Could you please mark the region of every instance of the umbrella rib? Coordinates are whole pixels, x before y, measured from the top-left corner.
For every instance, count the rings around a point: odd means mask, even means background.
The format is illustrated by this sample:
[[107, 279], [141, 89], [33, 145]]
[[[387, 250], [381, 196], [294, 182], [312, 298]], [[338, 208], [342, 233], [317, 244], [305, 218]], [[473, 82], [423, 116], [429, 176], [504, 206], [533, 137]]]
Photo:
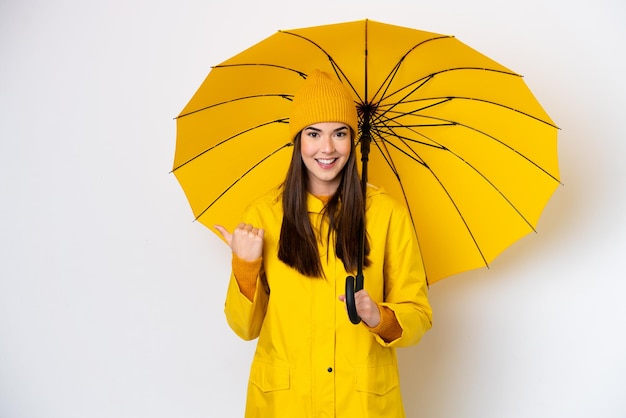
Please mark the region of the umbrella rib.
[[[373, 142], [397, 180], [408, 212], [415, 235], [419, 243], [419, 235], [417, 230], [412, 212], [412, 209], [405, 190], [404, 184], [391, 156], [386, 146], [388, 142], [383, 139], [382, 136], [377, 133], [376, 135], [381, 141], [371, 141]], [[408, 156], [413, 159], [418, 163], [428, 168], [426, 164], [420, 158], [419, 161], [416, 157]], [[427, 285], [429, 284], [428, 277], [426, 277]]]
[[454, 207], [464, 225], [474, 244], [483, 261], [485, 266], [488, 266], [488, 263], [478, 242], [477, 241], [475, 236], [462, 213], [455, 200], [449, 192], [443, 183], [432, 169], [430, 166], [426, 165], [426, 167], [435, 179], [440, 185], [450, 201]]
[[[465, 96], [441, 96], [439, 97], [434, 97], [422, 98], [404, 101], [403, 104], [420, 102], [421, 101], [439, 100], [441, 101], [410, 111], [412, 112], [398, 112], [398, 115], [392, 118], [387, 118], [389, 120], [416, 113], [422, 110], [456, 100], [464, 100], [475, 101], [484, 103], [504, 108], [528, 117], [552, 127], [557, 129], [561, 129], [553, 123], [533, 115], [529, 113], [505, 104], [484, 99]], [[385, 113], [395, 107], [395, 104], [384, 111]], [[429, 116], [419, 115], [422, 116], [427, 117]]]
[[288, 123], [288, 118], [283, 118], [263, 123], [258, 125], [237, 133], [223, 140], [207, 149], [192, 157], [188, 160], [173, 168], [171, 172], [173, 172], [179, 169], [189, 163], [195, 160], [203, 155], [237, 137], [246, 133], [262, 127], [270, 125], [276, 123]]
[[386, 94], [392, 83], [396, 75], [407, 56], [421, 46], [429, 42], [448, 39], [454, 39], [454, 36], [446, 35], [441, 35], [435, 37], [424, 40], [414, 45], [405, 52], [405, 53], [398, 61], [381, 84], [376, 92], [373, 97], [377, 97], [380, 93], [381, 101], [386, 97]]
[[[425, 167], [431, 174], [439, 184], [447, 196], [463, 223], [475, 246], [483, 261], [485, 266], [489, 265], [480, 246], [456, 202], [432, 168], [428, 165], [410, 145], [405, 143], [410, 150], [414, 151], [414, 156], [401, 149], [392, 142], [384, 139], [384, 134], [377, 134], [381, 141], [375, 141], [376, 146], [394, 174], [399, 184], [409, 212], [411, 214], [411, 208], [405, 192], [404, 186], [392, 158], [387, 150], [388, 159], [382, 151], [380, 142], [385, 143], [384, 148], [387, 149], [386, 143], [388, 144], [411, 159]], [[412, 215], [411, 218], [416, 235], [419, 242], [419, 236], [416, 230]], [[403, 142], [405, 138], [395, 136]], [[441, 146], [441, 149], [449, 151], [446, 147]], [[453, 153], [458, 159], [460, 157]], [[509, 200], [503, 196], [510, 204]], [[526, 219], [520, 214], [525, 221]], [[520, 212], [516, 210], [517, 214]], [[465, 162], [462, 158], [461, 160]], [[494, 185], [490, 182], [492, 186]]]
[[[531, 223], [510, 200], [494, 183], [472, 164], [449, 148], [442, 145], [438, 147], [434, 146], [434, 147], [450, 153], [469, 167], [488, 183], [492, 189], [496, 191], [508, 204], [524, 221], [534, 232], [536, 230]], [[406, 152], [393, 143], [389, 142], [391, 146], [392, 146], [409, 157], [415, 159]], [[406, 144], [410, 149], [414, 151], [405, 141], [405, 140], [414, 142], [409, 138], [395, 136], [400, 140]], [[428, 164], [424, 162], [422, 164], [432, 172], [432, 170]], [[423, 135], [421, 135], [436, 143], [437, 142]]]
[[331, 55], [319, 44], [313, 40], [302, 35], [285, 30], [279, 30], [279, 33], [296, 37], [313, 45], [326, 56], [335, 73], [339, 80], [344, 80], [355, 94], [360, 102], [364, 102], [364, 100], [359, 92], [348, 78], [345, 73]]
[[[411, 87], [410, 91], [398, 100], [393, 100], [393, 103], [386, 110], [391, 110], [396, 106], [402, 103], [411, 102], [406, 100], [406, 99], [429, 82], [433, 80], [436, 76], [447, 72], [468, 70], [477, 71], [484, 71], [497, 73], [517, 77], [522, 77], [515, 73], [501, 70], [478, 67], [456, 67], [435, 72], [425, 76], [397, 89], [391, 93], [381, 96], [379, 103], [381, 103], [386, 100], [391, 100], [392, 97], [399, 94], [407, 89]], [[388, 93], [386, 89], [384, 93]]]
[[258, 161], [247, 170], [236, 180], [232, 183], [224, 190], [204, 209], [197, 215], [195, 219], [196, 221], [205, 213], [216, 203], [230, 190], [234, 187], [250, 173], [257, 167], [270, 158], [279, 152], [286, 148], [293, 146], [293, 143], [289, 142], [281, 146], [270, 153]]
[[301, 78], [306, 78], [306, 74], [302, 73], [302, 72], [292, 68], [280, 65], [267, 63], [240, 63], [236, 64], [221, 64], [211, 67], [214, 68], [226, 68], [235, 67], [254, 66], [271, 67], [289, 71], [297, 73]]
[[[560, 183], [560, 180], [550, 173], [545, 169], [525, 155], [500, 139], [481, 130], [462, 123], [433, 116], [425, 115], [419, 115], [425, 118], [439, 121], [450, 125], [463, 127], [472, 130], [493, 140], [520, 156], [552, 179]], [[538, 121], [548, 124], [548, 125], [556, 128], [554, 125], [544, 121], [529, 114], [528, 116]], [[404, 127], [408, 125], [397, 124], [399, 125], [396, 127]], [[435, 125], [416, 125], [419, 126], [438, 126], [434, 124]], [[393, 130], [393, 127], [386, 126], [390, 129]], [[431, 139], [423, 135], [422, 136], [431, 140]], [[498, 105], [496, 102], [492, 104]], [[525, 115], [523, 112], [518, 112]], [[438, 142], [434, 141], [432, 142], [436, 143]]]
[[[431, 140], [430, 138], [423, 134], [415, 131], [411, 129], [414, 133], [427, 139], [432, 141], [433, 143], [428, 143], [412, 138], [396, 134], [391, 128], [388, 132], [382, 129], [377, 129], [377, 131], [381, 140], [396, 148], [396, 149], [415, 161], [425, 166], [428, 166], [422, 159], [418, 159], [419, 155], [408, 143], [408, 142], [419, 145], [438, 149], [444, 151], [448, 150], [446, 147]], [[396, 145], [392, 142], [384, 138], [384, 136], [392, 136], [398, 139], [414, 152], [415, 156], [410, 155], [409, 153], [401, 149]], [[440, 126], [438, 125], [432, 125], [435, 126]]]
[[[394, 128], [387, 125], [390, 121], [396, 122], [398, 127], [406, 127], [410, 128], [415, 127], [442, 126], [451, 125], [464, 127], [473, 130], [494, 140], [517, 154], [532, 164], [554, 180], [560, 183], [557, 178], [526, 156], [501, 140], [487, 133], [473, 127], [455, 121], [428, 115], [417, 115], [424, 118], [440, 121], [441, 123], [410, 125], [398, 123], [397, 119], [408, 115], [412, 115], [431, 107], [437, 106], [455, 99], [477, 101], [501, 107], [515, 112], [557, 129], [559, 129], [557, 126], [550, 122], [510, 106], [487, 100], [476, 98], [460, 96], [449, 96], [445, 97], [433, 97], [416, 99], [404, 102], [404, 104], [413, 102], [414, 103], [421, 101], [434, 100], [439, 100], [441, 101], [415, 109], [410, 112], [397, 112], [397, 115], [392, 117], [386, 116], [396, 104], [393, 105], [381, 112], [377, 112], [376, 121], [380, 124], [391, 129]], [[383, 115], [385, 117], [383, 122]]]
[[[425, 167], [428, 167], [426, 163], [423, 159], [419, 158], [419, 154], [412, 149], [408, 144], [406, 144], [414, 153], [416, 155], [411, 155], [394, 144], [390, 141], [384, 139], [384, 135], [392, 135], [401, 140], [410, 138], [403, 138], [399, 136], [382, 131], [379, 127], [373, 127], [376, 133], [377, 140], [372, 141], [379, 150], [387, 164], [392, 170], [395, 176], [399, 179], [399, 173], [396, 169], [387, 147], [387, 143], [417, 163]], [[413, 142], [426, 146], [430, 146], [435, 148], [444, 149], [440, 146], [420, 142], [413, 140]], [[382, 148], [386, 151], [384, 153]]]
[[[378, 127], [377, 131], [381, 140], [387, 143], [394, 148], [408, 157], [427, 168], [435, 177], [440, 184], [445, 189], [429, 165], [421, 158], [419, 158], [419, 153], [413, 149], [408, 142], [424, 145], [439, 149], [450, 153], [469, 167], [488, 183], [492, 189], [496, 191], [533, 231], [535, 231], [534, 227], [509, 198], [487, 177], [482, 172], [469, 162], [451, 149], [441, 144], [424, 134], [411, 129], [416, 134], [431, 141], [434, 144], [429, 144], [407, 137], [398, 135], [394, 133], [391, 127], [388, 132], [383, 130]], [[494, 137], [474, 128], [461, 124], [456, 123], [453, 125], [465, 127], [495, 140], [521, 156], [550, 177], [557, 181], [557, 179], [545, 170], [516, 150]], [[415, 155], [415, 157], [389, 140], [384, 139], [385, 136], [393, 136], [407, 146]]]
[[[417, 99], [404, 102], [403, 104], [429, 100], [439, 99], [440, 101], [419, 108], [413, 109], [409, 112], [395, 112], [396, 116], [388, 116], [387, 113], [395, 113], [391, 111], [395, 105], [381, 111], [376, 114], [375, 122], [377, 121], [386, 126], [387, 123], [403, 117], [416, 114], [431, 107], [435, 107], [453, 100], [448, 97], [439, 97], [441, 98], [423, 99]], [[446, 122], [447, 123], [427, 124], [410, 125], [402, 124], [397, 124], [400, 126], [409, 126], [413, 127], [424, 126], [440, 126], [451, 125], [454, 123]], [[422, 114], [417, 116], [423, 116]], [[382, 121], [384, 117], [384, 122]]]
[[178, 119], [197, 113], [213, 108], [234, 102], [244, 100], [269, 97], [277, 97], [285, 99], [291, 101], [294, 96], [291, 94], [285, 94], [276, 93], [272, 94], [264, 94], [254, 95], [239, 97], [217, 103], [198, 109], [182, 114], [173, 119]]

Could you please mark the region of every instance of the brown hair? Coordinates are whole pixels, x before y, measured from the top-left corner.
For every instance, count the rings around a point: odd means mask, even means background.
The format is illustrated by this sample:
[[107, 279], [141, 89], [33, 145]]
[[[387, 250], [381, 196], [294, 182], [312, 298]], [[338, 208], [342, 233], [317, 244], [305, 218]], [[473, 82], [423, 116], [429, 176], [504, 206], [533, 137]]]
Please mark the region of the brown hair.
[[[280, 235], [278, 254], [279, 259], [306, 276], [324, 277], [316, 239], [326, 239], [329, 244], [334, 240], [336, 256], [343, 262], [346, 271], [355, 272], [358, 266], [360, 247], [360, 233], [364, 230], [365, 202], [357, 169], [354, 136], [354, 132], [351, 128], [351, 153], [342, 172], [342, 180], [336, 192], [325, 205], [323, 216], [328, 222], [328, 236], [320, 237], [311, 224], [307, 209], [307, 189], [308, 173], [301, 156], [301, 132], [295, 136], [292, 158], [282, 189], [283, 218]], [[370, 265], [366, 256], [369, 252], [369, 245], [365, 234], [365, 244], [364, 265]]]

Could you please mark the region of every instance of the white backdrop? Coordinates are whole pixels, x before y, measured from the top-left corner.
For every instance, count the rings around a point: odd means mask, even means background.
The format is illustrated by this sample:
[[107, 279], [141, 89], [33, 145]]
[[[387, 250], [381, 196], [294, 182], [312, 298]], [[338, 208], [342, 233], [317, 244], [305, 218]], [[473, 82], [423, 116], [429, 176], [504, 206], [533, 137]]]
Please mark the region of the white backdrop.
[[195, 221], [171, 170], [175, 140], [175, 118], [212, 66], [279, 30], [367, 18], [452, 35], [520, 73], [561, 129], [559, 143], [562, 185], [542, 215], [538, 231], [510, 247], [491, 267], [444, 280], [430, 288], [435, 315], [434, 327], [417, 347], [400, 350], [402, 382], [408, 416], [432, 418], [626, 417], [626, 277], [624, 266], [626, 224], [625, 57], [624, 52], [626, 7], [621, 0], [540, 0], [518, 1], [488, 0], [282, 1], [121, 0], [1, 1], [0, 10], [0, 418], [106, 418], [242, 417], [248, 369], [255, 342], [242, 342], [228, 329], [222, 311], [231, 254], [212, 233]]

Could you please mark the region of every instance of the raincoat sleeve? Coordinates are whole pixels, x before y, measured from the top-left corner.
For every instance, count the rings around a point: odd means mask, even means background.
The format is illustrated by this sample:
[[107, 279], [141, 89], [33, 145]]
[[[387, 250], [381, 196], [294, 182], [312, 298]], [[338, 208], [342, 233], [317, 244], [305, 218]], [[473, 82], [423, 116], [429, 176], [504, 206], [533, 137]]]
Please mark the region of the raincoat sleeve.
[[386, 306], [393, 311], [402, 330], [401, 336], [393, 341], [387, 342], [378, 335], [374, 334], [378, 342], [383, 346], [396, 347], [410, 346], [418, 343], [425, 332], [432, 327], [432, 310], [428, 300], [428, 291], [423, 263], [412, 223], [407, 210], [397, 204], [392, 211], [389, 219], [385, 252], [384, 269], [384, 300], [381, 306]]
[[[264, 271], [262, 264], [256, 279], [256, 288], [252, 302], [241, 291], [233, 271], [231, 272], [224, 309], [227, 321], [231, 329], [241, 338], [245, 340], [253, 340], [259, 336], [261, 327], [265, 316], [269, 295], [269, 290], [264, 279]], [[259, 217], [255, 215], [254, 210], [248, 209], [244, 217], [244, 222], [260, 227], [263, 227], [260, 223]]]

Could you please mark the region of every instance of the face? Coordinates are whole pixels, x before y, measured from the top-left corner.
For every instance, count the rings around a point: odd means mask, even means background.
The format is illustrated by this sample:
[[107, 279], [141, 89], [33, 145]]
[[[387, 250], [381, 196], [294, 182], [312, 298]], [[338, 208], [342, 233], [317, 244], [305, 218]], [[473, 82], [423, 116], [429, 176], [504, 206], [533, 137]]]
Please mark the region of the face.
[[334, 122], [323, 122], [308, 126], [301, 132], [301, 155], [308, 172], [308, 191], [314, 195], [329, 196], [335, 193], [341, 181], [342, 171], [348, 160], [351, 149], [351, 136], [350, 129], [346, 124]]

